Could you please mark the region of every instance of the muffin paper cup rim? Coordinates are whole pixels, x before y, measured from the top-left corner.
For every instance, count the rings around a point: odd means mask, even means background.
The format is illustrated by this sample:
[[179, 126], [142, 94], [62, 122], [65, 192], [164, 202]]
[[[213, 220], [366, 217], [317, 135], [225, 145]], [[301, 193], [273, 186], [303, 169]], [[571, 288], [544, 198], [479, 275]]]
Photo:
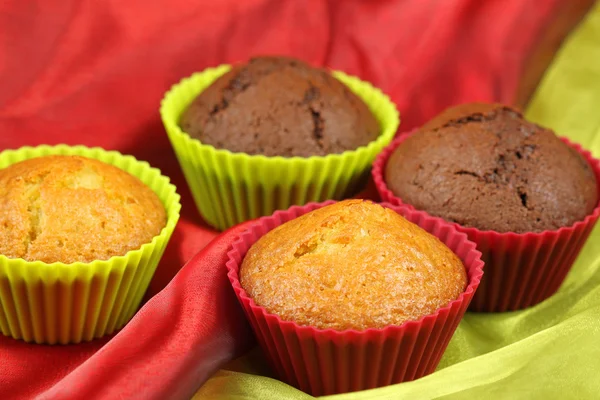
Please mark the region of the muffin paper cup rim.
[[159, 169], [151, 166], [148, 162], [139, 160], [131, 155], [126, 155], [114, 150], [106, 150], [100, 147], [89, 147], [81, 145], [73, 145], [60, 144], [56, 145], [24, 146], [17, 149], [8, 149], [0, 152], [0, 159], [21, 153], [36, 153], [33, 157], [24, 158], [19, 161], [33, 158], [37, 158], [49, 155], [59, 155], [61, 150], [72, 151], [72, 155], [76, 155], [89, 158], [96, 158], [89, 155], [94, 152], [98, 152], [127, 161], [134, 163], [151, 172], [157, 180], [162, 180], [169, 193], [164, 196], [171, 199], [169, 205], [163, 203], [167, 217], [166, 223], [159, 233], [153, 237], [151, 241], [122, 255], [114, 256], [104, 260], [95, 260], [88, 262], [77, 261], [72, 263], [65, 263], [59, 262], [47, 263], [39, 260], [29, 261], [22, 258], [10, 258], [0, 253], [0, 261], [4, 263], [26, 263], [34, 267], [49, 268], [91, 268], [107, 266], [116, 261], [121, 261], [133, 257], [141, 256], [147, 247], [154, 246], [165, 236], [174, 229], [179, 219], [181, 207], [180, 196], [168, 176], [163, 175]]
[[[237, 263], [233, 257], [241, 254], [236, 247], [243, 242], [243, 238], [249, 236], [252, 229], [262, 225], [265, 220], [276, 220], [279, 215], [293, 213], [299, 211], [305, 211], [303, 214], [328, 205], [336, 203], [336, 201], [331, 200], [319, 203], [312, 202], [302, 206], [293, 206], [286, 210], [279, 210], [270, 216], [261, 217], [235, 238], [227, 254], [228, 258], [226, 263], [227, 275], [239, 299], [247, 302], [252, 310], [261, 314], [267, 319], [274, 321], [284, 327], [292, 327], [297, 330], [304, 333], [326, 334], [333, 335], [335, 339], [341, 339], [349, 336], [354, 338], [358, 336], [371, 333], [384, 334], [395, 331], [403, 331], [412, 326], [418, 327], [429, 320], [433, 321], [443, 312], [450, 312], [453, 306], [463, 303], [470, 294], [474, 293], [482, 278], [484, 265], [481, 259], [481, 253], [476, 248], [475, 243], [468, 239], [466, 235], [452, 226], [445, 224], [453, 233], [463, 239], [463, 243], [469, 247], [465, 252], [468, 256], [473, 257], [473, 274], [468, 279], [467, 287], [458, 297], [437, 310], [433, 313], [425, 315], [416, 320], [410, 320], [398, 325], [389, 325], [382, 328], [369, 328], [362, 330], [351, 329], [337, 330], [330, 328], [324, 329], [306, 325], [301, 325], [293, 321], [283, 319], [276, 314], [268, 312], [264, 307], [257, 305], [241, 285], [239, 278], [239, 268], [241, 264], [236, 267]], [[415, 211], [389, 203], [376, 203], [403, 215], [399, 212], [416, 215]], [[436, 222], [434, 218], [425, 215], [426, 219]]]
[[337, 79], [346, 80], [361, 84], [385, 100], [388, 107], [388, 112], [394, 115], [394, 123], [386, 126], [380, 126], [382, 130], [378, 137], [367, 144], [352, 150], [347, 150], [341, 153], [333, 153], [322, 156], [313, 156], [305, 157], [295, 156], [291, 157], [275, 156], [267, 156], [260, 154], [249, 154], [241, 152], [233, 152], [229, 150], [217, 148], [192, 137], [181, 129], [177, 120], [173, 120], [167, 108], [172, 99], [177, 97], [177, 92], [184, 88], [192, 81], [211, 73], [220, 76], [230, 70], [231, 64], [222, 64], [215, 67], [210, 67], [183, 78], [178, 82], [172, 85], [166, 93], [160, 103], [160, 114], [164, 124], [176, 134], [181, 136], [187, 141], [197, 146], [201, 149], [207, 149], [214, 152], [218, 155], [223, 155], [238, 160], [249, 159], [275, 165], [280, 162], [309, 163], [322, 160], [326, 161], [345, 158], [349, 155], [355, 155], [369, 152], [376, 146], [393, 138], [400, 124], [400, 114], [389, 96], [369, 82], [337, 70], [331, 71], [332, 75]]
[[[593, 220], [600, 216], [600, 199], [590, 214], [587, 215], [583, 220], [577, 221], [570, 225], [553, 230], [546, 230], [539, 232], [525, 232], [521, 233], [513, 232], [500, 232], [492, 230], [482, 230], [474, 227], [464, 226], [454, 222], [448, 221], [441, 217], [434, 216], [423, 210], [417, 209], [413, 205], [404, 202], [398, 197], [394, 195], [387, 185], [384, 178], [384, 171], [388, 161], [395, 149], [405, 140], [409, 137], [418, 132], [418, 128], [399, 134], [375, 159], [371, 173], [373, 179], [378, 192], [384, 202], [388, 202], [397, 206], [421, 213], [428, 217], [440, 220], [449, 225], [470, 236], [476, 233], [490, 235], [497, 235], [507, 238], [516, 238], [521, 239], [534, 238], [542, 238], [556, 235], [566, 231], [571, 231], [588, 224]], [[559, 137], [559, 139], [582, 155], [588, 163], [596, 176], [600, 174], [600, 160], [593, 157], [592, 153], [584, 148], [580, 144], [571, 141], [565, 137]], [[600, 181], [597, 181], [597, 190], [600, 194]]]

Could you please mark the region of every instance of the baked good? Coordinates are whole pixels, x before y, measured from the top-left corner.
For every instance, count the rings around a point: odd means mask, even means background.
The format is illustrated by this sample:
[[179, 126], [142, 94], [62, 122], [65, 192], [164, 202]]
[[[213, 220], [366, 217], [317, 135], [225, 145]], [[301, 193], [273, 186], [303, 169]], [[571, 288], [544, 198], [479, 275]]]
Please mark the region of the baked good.
[[474, 114], [481, 114], [504, 108], [505, 106], [498, 103], [493, 103], [474, 102], [470, 103], [464, 103], [449, 107], [444, 110], [422, 125], [419, 129], [423, 131], [426, 130], [437, 129], [445, 125], [454, 120], [459, 119]]
[[353, 150], [376, 139], [380, 133], [379, 124], [365, 104], [343, 84], [323, 69], [314, 68], [299, 60], [283, 57], [257, 57], [244, 64], [235, 66], [206, 89], [202, 91], [181, 116], [180, 125], [183, 131], [205, 144], [230, 151], [269, 156], [299, 157], [319, 156]]
[[460, 259], [438, 239], [393, 211], [365, 200], [346, 200], [316, 210], [281, 225], [260, 238], [248, 251], [240, 268], [240, 283], [256, 304], [286, 320], [290, 320], [302, 325], [340, 330], [353, 328], [358, 330], [396, 325], [430, 314], [454, 300], [464, 291], [467, 281], [465, 269]]
[[77, 156], [60, 156], [56, 155], [35, 158], [13, 164], [0, 171], [0, 254], [12, 258], [22, 258], [28, 261], [58, 262], [67, 263], [101, 260], [124, 254], [152, 241], [153, 237], [159, 234], [166, 223], [165, 208], [155, 193], [137, 178], [118, 168], [93, 159]]
[[428, 213], [465, 226], [500, 232], [538, 232], [568, 226], [590, 214], [598, 202], [597, 183], [591, 167], [577, 151], [564, 143], [551, 131], [525, 120], [521, 113], [507, 106], [495, 105], [462, 105], [459, 110], [448, 110], [433, 123], [402, 142], [392, 154], [386, 166], [385, 177], [388, 188], [402, 201]]

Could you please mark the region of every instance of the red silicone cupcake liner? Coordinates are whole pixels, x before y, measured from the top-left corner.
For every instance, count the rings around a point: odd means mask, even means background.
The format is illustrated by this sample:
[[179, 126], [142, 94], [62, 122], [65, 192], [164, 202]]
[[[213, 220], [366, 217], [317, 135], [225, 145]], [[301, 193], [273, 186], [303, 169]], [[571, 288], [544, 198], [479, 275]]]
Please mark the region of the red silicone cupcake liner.
[[[519, 234], [512, 232], [502, 233], [461, 226], [452, 222], [446, 222], [467, 235], [470, 240], [476, 243], [485, 264], [486, 273], [470, 305], [470, 310], [484, 312], [501, 312], [523, 309], [539, 303], [553, 295], [559, 288], [566, 277], [592, 230], [600, 215], [600, 202], [589, 216], [571, 226], [555, 230], [536, 233], [531, 232]], [[383, 201], [415, 211], [414, 207], [404, 203], [389, 190], [384, 180], [384, 173], [387, 162], [393, 151], [407, 138], [416, 132], [412, 131], [400, 135], [377, 157], [373, 165], [372, 174], [377, 190]], [[575, 149], [586, 159], [596, 175], [600, 196], [600, 161], [592, 157], [590, 152], [562, 137], [563, 142]], [[416, 211], [422, 215], [430, 215], [423, 211]]]
[[399, 208], [389, 204], [382, 205], [393, 209], [439, 238], [460, 257], [466, 268], [468, 276], [468, 286], [460, 297], [439, 310], [416, 321], [410, 321], [398, 326], [390, 326], [380, 329], [335, 331], [331, 329], [324, 330], [300, 325], [290, 321], [284, 321], [264, 308], [256, 305], [240, 285], [238, 273], [242, 261], [249, 248], [263, 235], [274, 228], [301, 215], [334, 202], [330, 201], [323, 203], [311, 203], [301, 207], [295, 206], [285, 211], [279, 211], [271, 216], [261, 218], [233, 242], [227, 263], [228, 277], [257, 337], [259, 343], [272, 367], [282, 380], [312, 395], [317, 396], [363, 390], [416, 379], [434, 371], [470, 302], [483, 274], [483, 264], [473, 242], [453, 227], [423, 214]]

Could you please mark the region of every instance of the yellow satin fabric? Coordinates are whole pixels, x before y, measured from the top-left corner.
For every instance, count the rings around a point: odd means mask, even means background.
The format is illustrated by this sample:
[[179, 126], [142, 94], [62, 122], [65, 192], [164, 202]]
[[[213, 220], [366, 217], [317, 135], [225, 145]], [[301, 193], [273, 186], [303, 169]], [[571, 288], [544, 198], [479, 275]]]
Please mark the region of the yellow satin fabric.
[[[502, 314], [467, 314], [455, 334], [436, 372], [417, 381], [366, 391], [322, 398], [331, 400], [444, 399], [600, 399], [600, 265], [600, 224], [593, 232], [570, 274], [558, 293], [550, 299], [528, 310]], [[527, 111], [528, 118], [578, 142], [600, 158], [600, 2], [595, 7], [563, 46], [539, 87]], [[264, 376], [267, 372], [259, 349], [232, 363], [212, 377], [197, 393], [194, 399], [269, 400], [304, 400], [313, 398], [279, 381]]]

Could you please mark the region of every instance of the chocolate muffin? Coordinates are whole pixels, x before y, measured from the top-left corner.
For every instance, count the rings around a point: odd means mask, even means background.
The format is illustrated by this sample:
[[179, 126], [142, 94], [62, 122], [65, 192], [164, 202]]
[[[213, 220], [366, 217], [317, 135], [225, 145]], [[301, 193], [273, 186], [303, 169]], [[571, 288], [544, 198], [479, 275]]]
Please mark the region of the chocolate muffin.
[[490, 103], [474, 102], [472, 103], [466, 103], [457, 105], [447, 108], [420, 127], [419, 130], [428, 130], [437, 129], [456, 119], [461, 119], [467, 115], [476, 114], [480, 114], [492, 111], [505, 106], [498, 103]]
[[377, 138], [380, 132], [379, 124], [365, 104], [343, 84], [323, 69], [314, 68], [299, 60], [282, 57], [258, 57], [250, 60], [247, 64], [234, 66], [231, 71], [219, 78], [196, 98], [179, 119], [182, 130], [205, 144], [230, 151], [269, 156], [299, 157], [322, 156], [332, 153], [340, 153], [366, 145]]
[[475, 104], [447, 110], [418, 132], [401, 143], [391, 156], [385, 168], [385, 179], [390, 190], [404, 202], [429, 213], [461, 225], [500, 232], [537, 232], [569, 226], [590, 214], [598, 202], [597, 183], [592, 169], [580, 154], [562, 141], [551, 131], [525, 120], [517, 110], [499, 104], [487, 105]]
[[140, 248], [143, 244], [151, 242], [154, 236], [159, 235], [166, 222], [166, 214], [163, 204], [155, 193], [137, 178], [118, 168], [93, 159], [77, 156], [46, 156], [15, 163], [0, 171], [0, 254], [10, 258], [20, 258], [30, 261], [73, 263], [108, 259], [113, 256], [125, 255], [128, 251]]
[[460, 259], [438, 239], [390, 209], [362, 200], [346, 200], [313, 211], [279, 226], [262, 237], [250, 248], [243, 261], [240, 270], [240, 283], [255, 303], [286, 320], [290, 320], [302, 325], [339, 330], [377, 328], [404, 323], [432, 313], [459, 297], [467, 283], [466, 271]]

